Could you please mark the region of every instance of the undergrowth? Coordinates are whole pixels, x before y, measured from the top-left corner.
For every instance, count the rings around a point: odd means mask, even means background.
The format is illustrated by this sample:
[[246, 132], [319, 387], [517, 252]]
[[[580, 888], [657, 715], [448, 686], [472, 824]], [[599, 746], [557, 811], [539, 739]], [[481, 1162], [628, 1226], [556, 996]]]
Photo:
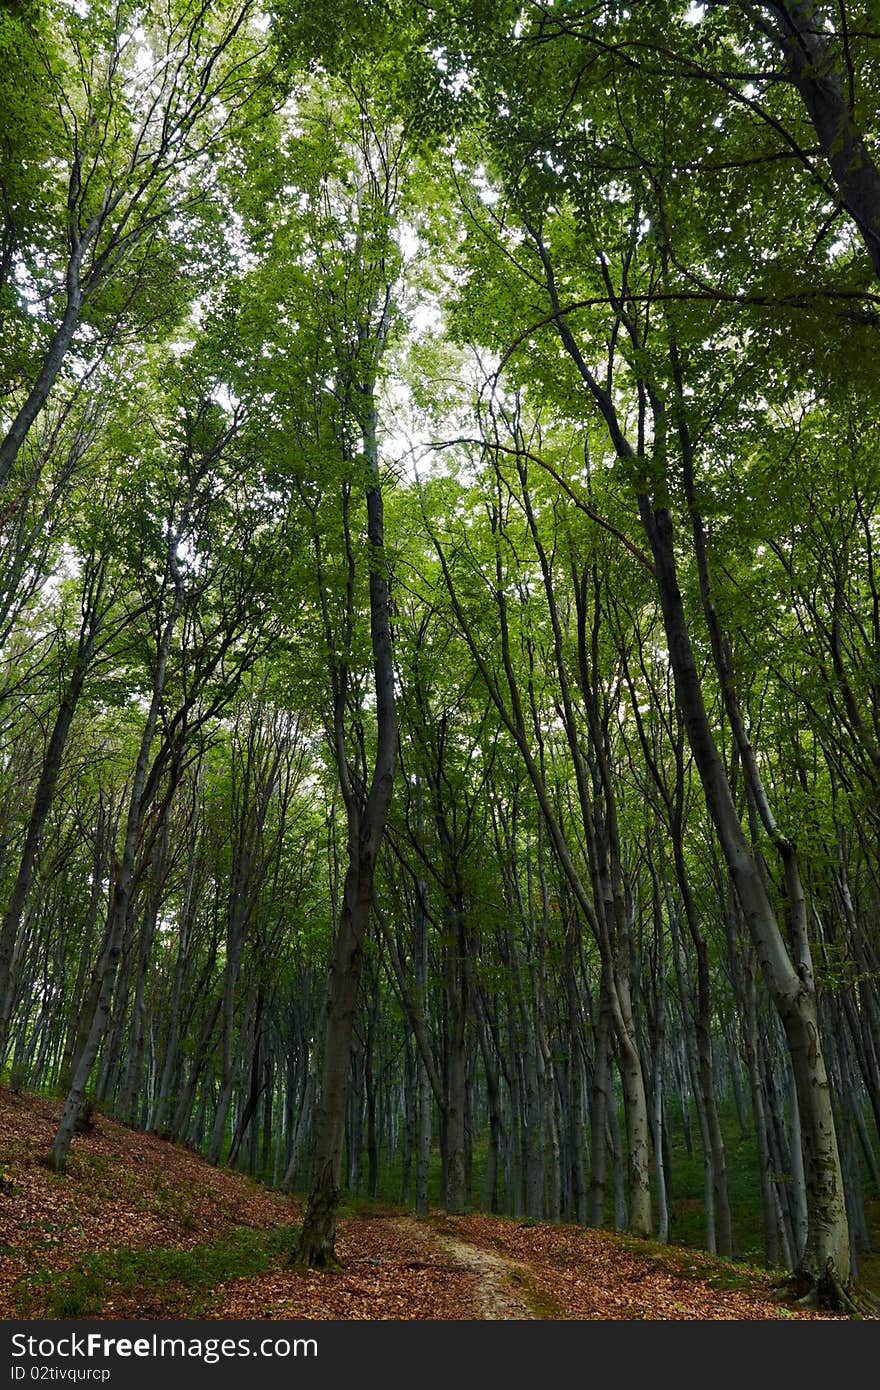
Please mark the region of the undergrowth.
[[175, 1317], [199, 1316], [207, 1312], [222, 1286], [233, 1279], [264, 1273], [280, 1262], [293, 1246], [299, 1227], [286, 1225], [265, 1229], [237, 1228], [217, 1242], [198, 1244], [186, 1250], [162, 1248], [97, 1251], [82, 1256], [72, 1268], [57, 1270], [41, 1267], [20, 1279], [16, 1296], [22, 1317], [81, 1318], [101, 1315], [109, 1305], [135, 1303], [142, 1314], [158, 1315], [170, 1308]]

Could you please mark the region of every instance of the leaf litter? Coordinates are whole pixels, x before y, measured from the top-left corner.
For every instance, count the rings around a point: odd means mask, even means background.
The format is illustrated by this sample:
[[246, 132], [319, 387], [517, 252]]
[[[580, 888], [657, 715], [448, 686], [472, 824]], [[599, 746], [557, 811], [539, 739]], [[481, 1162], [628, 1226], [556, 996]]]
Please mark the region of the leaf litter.
[[[534, 1224], [498, 1216], [433, 1214], [422, 1221], [396, 1208], [366, 1207], [340, 1219], [337, 1239], [338, 1271], [304, 1271], [286, 1262], [303, 1203], [264, 1187], [240, 1173], [214, 1167], [188, 1149], [97, 1115], [94, 1131], [76, 1136], [67, 1175], [53, 1175], [44, 1164], [60, 1114], [61, 1101], [0, 1091], [0, 1317], [46, 1316], [40, 1290], [86, 1269], [105, 1273], [96, 1306], [55, 1315], [127, 1318], [476, 1320], [545, 1318], [686, 1320], [816, 1318], [819, 1314], [774, 1302], [771, 1274], [724, 1263], [703, 1254], [578, 1227]], [[175, 1252], [214, 1251], [209, 1284], [198, 1297], [175, 1274], [141, 1288], [115, 1276], [123, 1260]], [[249, 1232], [269, 1236], [261, 1272], [240, 1273], [233, 1254], [225, 1277], [224, 1242], [240, 1242]], [[742, 1288], [717, 1287], [733, 1269]]]

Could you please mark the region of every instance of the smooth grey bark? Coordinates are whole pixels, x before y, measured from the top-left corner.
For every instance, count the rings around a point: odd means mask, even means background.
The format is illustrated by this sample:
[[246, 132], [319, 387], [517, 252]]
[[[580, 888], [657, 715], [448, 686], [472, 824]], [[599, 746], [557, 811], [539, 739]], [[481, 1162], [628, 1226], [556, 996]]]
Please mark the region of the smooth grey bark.
[[307, 1137], [313, 1122], [315, 1097], [318, 1083], [317, 1055], [311, 1054], [313, 1058], [308, 1067], [305, 1084], [293, 1134], [288, 1162], [281, 1185], [284, 1192], [293, 1192]]
[[[415, 822], [407, 815], [408, 837], [421, 863], [421, 872], [429, 871], [439, 888], [441, 904], [442, 969], [445, 1000], [443, 1014], [443, 1067], [444, 1093], [441, 1108], [441, 1150], [444, 1203], [453, 1214], [465, 1211], [469, 1186], [467, 1171], [470, 1136], [467, 1074], [473, 993], [469, 967], [470, 946], [468, 876], [478, 833], [476, 815], [486, 778], [474, 789], [462, 778], [456, 782], [456, 797], [450, 797], [450, 774], [447, 762], [457, 726], [457, 711], [446, 706], [434, 707], [433, 671], [424, 676], [421, 661], [424, 624], [417, 631], [412, 669], [406, 693], [413, 712], [416, 775], [414, 803]], [[425, 842], [426, 820], [434, 827], [439, 856]], [[485, 712], [475, 735], [469, 729], [467, 738], [475, 749], [485, 725]], [[418, 912], [426, 900], [420, 887]]]
[[608, 1106], [607, 1119], [608, 1146], [611, 1154], [613, 1171], [614, 1209], [614, 1226], [617, 1231], [627, 1229], [628, 1221], [624, 1161], [617, 1107], [615, 1103]]
[[433, 1120], [431, 1087], [426, 1068], [421, 1067], [418, 1076], [418, 1115], [416, 1161], [416, 1213], [420, 1216], [428, 1216], [428, 1188]]
[[[416, 1045], [419, 1061], [424, 1069], [435, 1100], [442, 1109], [445, 1102], [442, 1083], [435, 1065], [427, 1030], [424, 1008], [427, 997], [427, 916], [421, 905], [427, 893], [427, 885], [420, 880], [416, 892], [416, 937], [413, 961], [415, 993], [409, 988], [407, 973], [386, 915], [374, 894], [373, 910], [387, 948], [394, 983]], [[422, 932], [426, 938], [421, 941]]]
[[258, 1126], [254, 1123], [264, 1084], [261, 1074], [263, 1070], [263, 1051], [266, 1041], [264, 1036], [265, 998], [263, 991], [258, 988], [253, 1008], [246, 1011], [247, 1028], [242, 1030], [243, 1054], [241, 1060], [241, 1072], [248, 1075], [248, 1090], [238, 1113], [231, 1140], [228, 1162], [230, 1166], [237, 1164], [249, 1127], [252, 1134], [252, 1141], [258, 1133]]
[[683, 1040], [679, 1039], [679, 1046], [675, 1049], [673, 1073], [679, 1104], [680, 1120], [685, 1148], [688, 1157], [693, 1157], [693, 1140], [689, 1108], [690, 1092], [687, 1085], [685, 1073], [687, 1062]]
[[740, 1058], [736, 1049], [731, 1025], [724, 1028], [724, 1041], [728, 1072], [730, 1080], [741, 1138], [745, 1139], [748, 1135], [748, 1124], [745, 1097], [743, 1091], [742, 1072]]
[[169, 1136], [179, 1142], [185, 1142], [193, 1124], [193, 1106], [198, 1088], [203, 1077], [222, 1005], [222, 999], [218, 997], [203, 1017], [192, 1059], [175, 1107]]
[[[584, 704], [589, 732], [589, 747], [582, 748], [565, 651], [563, 626], [557, 602], [551, 562], [535, 517], [528, 482], [528, 458], [516, 457], [523, 505], [532, 541], [539, 562], [553, 635], [553, 647], [565, 732], [571, 750], [580, 807], [588, 844], [595, 910], [592, 923], [600, 951], [610, 964], [609, 993], [623, 1095], [627, 1140], [628, 1211], [631, 1231], [647, 1237], [652, 1231], [650, 1179], [650, 1129], [644, 1072], [637, 1042], [631, 999], [628, 940], [629, 929], [616, 796], [605, 734], [598, 712], [598, 702], [588, 656], [586, 591], [591, 565], [579, 576], [573, 562], [577, 632], [577, 684]], [[592, 772], [594, 793], [591, 799], [587, 776], [588, 762]], [[558, 845], [553, 826], [547, 822], [553, 842]], [[505, 667], [511, 684], [511, 665], [506, 659]], [[502, 628], [503, 643], [507, 640], [506, 625]]]
[[562, 1193], [559, 1128], [557, 1120], [557, 1078], [550, 1038], [552, 1025], [550, 997], [547, 978], [547, 955], [551, 924], [550, 898], [545, 859], [544, 824], [539, 820], [538, 829], [537, 858], [540, 889], [541, 911], [536, 958], [533, 964], [535, 1008], [535, 1027], [539, 1052], [539, 1073], [543, 1091], [543, 1130], [546, 1137], [544, 1166], [549, 1169], [547, 1185], [547, 1217], [553, 1223], [561, 1219]]
[[380, 1151], [380, 1138], [377, 1120], [377, 1080], [374, 1070], [374, 1061], [379, 1001], [378, 978], [374, 977], [368, 980], [366, 994], [370, 1001], [367, 1013], [367, 1026], [364, 1044], [364, 1090], [366, 1113], [367, 1179], [367, 1195], [374, 1200], [377, 1194]]
[[[668, 785], [644, 725], [634, 687], [627, 666], [627, 680], [630, 688], [633, 712], [646, 761], [664, 807], [672, 843], [674, 864], [680, 899], [696, 959], [697, 981], [693, 1036], [689, 1027], [685, 1026], [685, 1047], [692, 1078], [691, 1087], [697, 1108], [707, 1165], [706, 1223], [708, 1248], [724, 1255], [733, 1254], [733, 1238], [726, 1170], [726, 1157], [716, 1098], [716, 1069], [712, 1053], [710, 972], [707, 945], [693, 898], [684, 850], [685, 769], [680, 725], [676, 727], [674, 786]], [[659, 893], [661, 876], [667, 913], [675, 941], [674, 964], [679, 984], [679, 997], [685, 1023], [690, 1015], [684, 1011], [692, 990], [685, 991], [680, 946], [677, 934], [678, 910], [670, 889], [661, 837], [659, 841], [660, 873], [652, 867], [655, 895]]]
[[683, 1045], [690, 1081], [690, 1088], [695, 1106], [703, 1151], [704, 1173], [704, 1204], [706, 1249], [713, 1254], [717, 1252], [717, 1239], [713, 1153], [706, 1113], [706, 1099], [703, 1086], [690, 1004], [693, 993], [689, 974], [684, 965], [677, 914], [672, 907], [669, 914], [672, 937], [672, 952], [682, 1027]]
[[[761, 1187], [765, 1254], [766, 1262], [769, 1268], [779, 1263], [779, 1245], [777, 1211], [778, 1202], [773, 1184], [764, 1093], [759, 1066], [757, 1004], [755, 980], [747, 934], [738, 931], [737, 913], [741, 910], [727, 880], [723, 879], [721, 867], [716, 865], [717, 885], [721, 916], [724, 927], [732, 982], [736, 1000], [741, 1051], [748, 1081]], [[745, 956], [740, 946], [740, 934], [746, 938]]]
[[403, 1079], [401, 1101], [403, 1116], [401, 1139], [401, 1166], [400, 1205], [409, 1206], [412, 1181], [413, 1159], [416, 1149], [417, 1113], [417, 1072], [416, 1051], [408, 1024], [404, 1030], [403, 1055]]
[[534, 929], [518, 875], [512, 832], [507, 837], [506, 891], [511, 910], [506, 936], [506, 959], [512, 979], [512, 992], [518, 1024], [516, 1051], [522, 1101], [518, 1116], [521, 1129], [521, 1143], [525, 1214], [532, 1220], [544, 1219], [544, 1190], [545, 1186], [543, 1094], [539, 1071], [540, 1051], [536, 1034], [538, 1021], [529, 1005], [529, 981], [523, 967], [514, 924], [518, 921], [523, 932]]
[[757, 1050], [762, 1090], [766, 1102], [767, 1136], [771, 1178], [780, 1252], [785, 1266], [794, 1270], [796, 1262], [796, 1244], [793, 1203], [790, 1190], [791, 1183], [784, 1180], [791, 1170], [792, 1162], [784, 1119], [785, 1098], [774, 1076], [774, 1058], [768, 1045], [767, 1030], [761, 1028], [759, 1021]]
[[792, 1205], [794, 1217], [794, 1258], [797, 1265], [801, 1263], [807, 1243], [809, 1228], [798, 1095], [793, 1069], [790, 1065], [788, 1071], [788, 1090], [792, 1179]]
[[711, 1008], [708, 953], [705, 938], [700, 929], [689, 892], [685, 905], [686, 915], [697, 958], [697, 1010], [695, 1024], [697, 1061], [702, 1108], [705, 1119], [705, 1136], [711, 1158], [713, 1206], [717, 1222], [717, 1251], [727, 1257], [733, 1254], [732, 1223], [728, 1190], [726, 1156], [716, 1097], [716, 1070], [713, 1059], [710, 1028]]
[[[682, 968], [677, 912], [663, 866], [664, 890], [674, 943], [674, 961], [685, 1028], [685, 1048], [692, 1075], [691, 1086], [695, 1101], [706, 1163], [706, 1217], [707, 1249], [728, 1256], [733, 1253], [733, 1235], [726, 1170], [726, 1155], [718, 1111], [716, 1093], [716, 1069], [712, 1052], [710, 978], [707, 946], [697, 914], [684, 857], [681, 815], [674, 815], [672, 828], [675, 866], [681, 900], [695, 953], [697, 972], [696, 1005], [692, 1028], [688, 1026], [687, 1002], [693, 994], [689, 973]], [[683, 804], [679, 795], [678, 808]]]
[[107, 805], [102, 796], [99, 801], [95, 834], [95, 848], [92, 865], [89, 900], [75, 983], [58, 1077], [60, 1087], [66, 1091], [70, 1081], [72, 1063], [84, 1044], [85, 1035], [80, 1032], [79, 1022], [84, 1015], [93, 939], [104, 894], [102, 881], [109, 878], [109, 858], [118, 830], [118, 818], [116, 808]]
[[[568, 1051], [566, 1062], [562, 1109], [566, 1130], [566, 1157], [567, 1191], [566, 1208], [569, 1218], [584, 1226], [588, 1220], [588, 1190], [584, 1156], [591, 1153], [587, 1146], [587, 1139], [585, 1046], [581, 1018], [582, 1007], [575, 964], [579, 945], [577, 914], [569, 907], [563, 961], [563, 982], [567, 1007]], [[589, 1009], [589, 995], [585, 1005]]]
[[762, 1197], [766, 1262], [769, 1267], [777, 1265], [779, 1253], [778, 1240], [777, 1197], [774, 1191], [771, 1173], [771, 1164], [764, 1095], [758, 1063], [757, 1025], [752, 991], [752, 1005], [743, 1024], [744, 1044], [751, 1095]]

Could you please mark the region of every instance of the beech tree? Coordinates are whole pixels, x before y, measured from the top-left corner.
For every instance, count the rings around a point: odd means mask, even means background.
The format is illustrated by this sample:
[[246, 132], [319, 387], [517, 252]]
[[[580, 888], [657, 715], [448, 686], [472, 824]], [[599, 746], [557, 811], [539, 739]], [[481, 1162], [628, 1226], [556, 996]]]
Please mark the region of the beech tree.
[[92, 1104], [308, 1197], [296, 1261], [331, 1267], [343, 1190], [461, 1213], [475, 1207], [680, 1241], [694, 1197], [706, 1248], [786, 1266], [801, 1297], [851, 1311], [880, 1175], [878, 778], [880, 774], [877, 401], [878, 151], [871, 101], [879, 40], [861, 3], [455, 4], [346, 0], [337, 7], [120, 3], [20, 0], [0, 18], [0, 485], [0, 1062], [13, 1082], [66, 1095], [50, 1163], [61, 1174]]

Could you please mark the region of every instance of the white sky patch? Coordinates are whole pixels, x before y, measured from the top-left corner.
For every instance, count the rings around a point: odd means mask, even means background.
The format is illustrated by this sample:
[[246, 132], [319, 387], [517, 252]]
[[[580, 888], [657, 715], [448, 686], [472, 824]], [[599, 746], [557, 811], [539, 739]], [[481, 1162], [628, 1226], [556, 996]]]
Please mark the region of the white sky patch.
[[408, 223], [402, 223], [397, 230], [397, 241], [403, 256], [408, 260], [414, 258], [421, 247], [421, 239], [415, 227]]
[[227, 414], [231, 414], [235, 411], [237, 404], [226, 385], [221, 382], [214, 387], [213, 392], [213, 396], [216, 402]]
[[430, 303], [420, 303], [413, 311], [410, 318], [410, 325], [415, 334], [421, 336], [439, 334], [443, 328], [443, 315], [439, 305]]
[[693, 25], [700, 23], [705, 15], [706, 9], [705, 5], [697, 3], [691, 3], [688, 9], [683, 16], [684, 22]]
[[134, 63], [134, 69], [139, 77], [152, 72], [155, 65], [154, 57], [149, 46], [147, 33], [142, 26], [137, 26], [134, 30], [132, 36], [136, 44]]
[[852, 253], [856, 240], [851, 230], [845, 227], [840, 229], [827, 246], [827, 256], [833, 260]]

